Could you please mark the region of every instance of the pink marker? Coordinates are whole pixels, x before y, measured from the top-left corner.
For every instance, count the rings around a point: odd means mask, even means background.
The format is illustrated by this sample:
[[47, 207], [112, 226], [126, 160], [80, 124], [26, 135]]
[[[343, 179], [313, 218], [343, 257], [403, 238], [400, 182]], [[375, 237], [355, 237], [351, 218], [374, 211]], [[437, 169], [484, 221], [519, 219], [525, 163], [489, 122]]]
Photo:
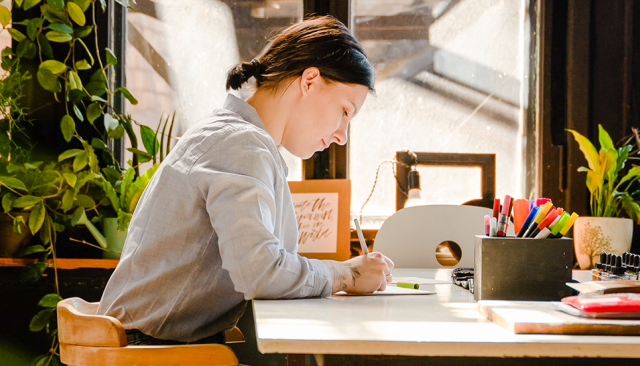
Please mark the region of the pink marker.
[[485, 235], [488, 236], [490, 235], [490, 223], [491, 215], [485, 215], [484, 218], [485, 231]]
[[542, 198], [538, 198], [536, 201], [536, 206], [540, 207], [544, 205], [546, 202], [550, 202], [551, 200], [551, 199], [543, 197]]
[[510, 209], [511, 198], [510, 195], [506, 195], [504, 199], [503, 204], [502, 210], [499, 216], [497, 228], [497, 236], [502, 237], [506, 236], [506, 226]]

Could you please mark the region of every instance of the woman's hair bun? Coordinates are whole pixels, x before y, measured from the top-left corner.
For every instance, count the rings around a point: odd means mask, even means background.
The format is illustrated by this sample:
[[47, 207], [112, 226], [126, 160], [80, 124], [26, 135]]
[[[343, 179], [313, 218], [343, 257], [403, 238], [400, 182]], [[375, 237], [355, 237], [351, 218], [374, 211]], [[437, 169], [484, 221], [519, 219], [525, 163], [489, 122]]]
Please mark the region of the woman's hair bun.
[[227, 90], [232, 89], [236, 90], [241, 88], [242, 84], [248, 81], [251, 77], [255, 77], [258, 82], [260, 81], [260, 76], [263, 71], [263, 67], [258, 59], [254, 59], [250, 62], [244, 62], [233, 67], [229, 72], [227, 76], [227, 80], [226, 87]]

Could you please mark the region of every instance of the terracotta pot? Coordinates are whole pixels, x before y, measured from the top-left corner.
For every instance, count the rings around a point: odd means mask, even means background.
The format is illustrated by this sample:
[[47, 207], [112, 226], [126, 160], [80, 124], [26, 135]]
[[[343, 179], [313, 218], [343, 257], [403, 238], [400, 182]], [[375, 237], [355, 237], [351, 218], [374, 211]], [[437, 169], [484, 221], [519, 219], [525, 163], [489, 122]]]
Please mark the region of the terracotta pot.
[[14, 257], [19, 251], [27, 246], [30, 241], [32, 236], [30, 231], [26, 225], [28, 222], [29, 212], [11, 212], [11, 216], [22, 216], [26, 226], [21, 226], [22, 234], [18, 235], [13, 230], [13, 219], [8, 215], [4, 213], [0, 213], [0, 257]]
[[626, 218], [594, 217], [579, 217], [576, 221], [573, 228], [574, 232], [574, 241], [575, 253], [581, 269], [590, 269], [595, 267], [595, 263], [599, 260], [600, 253], [604, 251], [620, 255], [630, 250], [633, 233], [633, 220]]

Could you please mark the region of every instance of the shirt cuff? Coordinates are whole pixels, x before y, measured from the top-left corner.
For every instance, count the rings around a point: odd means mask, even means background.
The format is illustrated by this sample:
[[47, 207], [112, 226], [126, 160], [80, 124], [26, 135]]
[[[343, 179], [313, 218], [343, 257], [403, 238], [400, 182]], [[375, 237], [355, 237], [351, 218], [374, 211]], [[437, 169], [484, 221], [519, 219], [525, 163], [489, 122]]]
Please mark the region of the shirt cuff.
[[310, 296], [313, 297], [326, 297], [331, 296], [332, 292], [332, 283], [330, 274], [329, 270], [325, 264], [321, 260], [315, 259], [309, 259], [309, 263], [311, 264], [313, 268], [314, 280]]

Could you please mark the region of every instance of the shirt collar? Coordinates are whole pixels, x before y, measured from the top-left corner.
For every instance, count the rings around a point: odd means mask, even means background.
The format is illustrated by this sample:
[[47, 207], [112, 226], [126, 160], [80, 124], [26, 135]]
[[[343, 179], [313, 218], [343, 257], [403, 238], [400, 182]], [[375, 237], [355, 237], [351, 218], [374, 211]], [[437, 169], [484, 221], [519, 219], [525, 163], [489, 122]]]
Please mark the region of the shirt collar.
[[[259, 116], [256, 110], [248, 103], [237, 97], [232, 94], [227, 94], [226, 100], [223, 106], [224, 109], [231, 111], [237, 114], [246, 121], [251, 123], [257, 127], [263, 130], [270, 136], [266, 127]], [[284, 171], [285, 178], [288, 175], [288, 167], [279, 150], [275, 150], [279, 158]]]
[[231, 111], [237, 114], [247, 121], [264, 130], [268, 132], [264, 124], [260, 118], [256, 110], [248, 103], [240, 99], [232, 94], [228, 94], [225, 102], [223, 108]]

